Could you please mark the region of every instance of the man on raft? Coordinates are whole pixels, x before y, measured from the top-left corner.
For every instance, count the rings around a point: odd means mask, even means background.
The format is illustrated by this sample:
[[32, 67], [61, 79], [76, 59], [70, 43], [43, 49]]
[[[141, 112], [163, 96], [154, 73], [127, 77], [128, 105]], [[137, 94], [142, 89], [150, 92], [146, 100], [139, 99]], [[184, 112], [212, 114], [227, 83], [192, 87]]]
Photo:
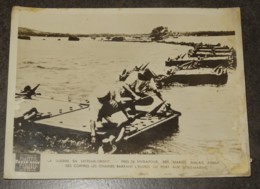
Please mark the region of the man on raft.
[[[91, 117], [93, 118], [91, 121], [91, 143], [96, 144], [100, 147], [99, 148], [104, 146], [103, 142], [104, 143], [108, 143], [112, 144], [118, 142], [122, 139], [124, 131], [124, 126], [128, 124], [133, 120], [133, 116], [128, 114], [126, 111], [126, 107], [123, 101], [118, 98], [120, 97], [115, 90], [108, 90], [106, 86], [97, 89], [95, 93], [96, 98], [92, 99], [90, 109], [92, 113]], [[103, 134], [100, 145], [100, 139], [98, 140], [98, 137]], [[116, 114], [116, 117], [112, 116]], [[99, 135], [96, 134], [99, 133]]]

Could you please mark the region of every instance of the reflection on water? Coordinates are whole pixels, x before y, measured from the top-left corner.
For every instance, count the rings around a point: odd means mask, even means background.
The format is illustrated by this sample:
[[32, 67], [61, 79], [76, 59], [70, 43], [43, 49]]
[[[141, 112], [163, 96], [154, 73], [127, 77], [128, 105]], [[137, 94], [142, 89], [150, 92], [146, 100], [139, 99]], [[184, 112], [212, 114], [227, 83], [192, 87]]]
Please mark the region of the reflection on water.
[[[33, 38], [29, 41], [19, 40], [18, 49], [17, 82], [16, 90], [20, 90], [27, 84], [33, 85], [41, 84], [39, 91], [46, 96], [53, 96], [56, 98], [69, 98], [78, 99], [88, 97], [98, 85], [115, 81], [124, 68], [131, 69], [135, 66], [150, 62], [150, 68], [157, 73], [161, 73], [165, 71], [164, 62], [170, 57], [175, 57], [176, 55], [186, 53], [191, 47], [152, 43], [103, 42], [99, 41], [83, 40], [78, 42], [68, 41], [64, 39], [58, 41], [53, 38], [47, 38], [43, 40], [39, 38]], [[179, 121], [179, 130], [161, 138], [149, 142], [131, 153], [152, 154], [200, 154], [207, 153], [209, 149], [212, 149], [221, 147], [222, 152], [239, 153], [240, 147], [237, 134], [234, 130], [237, 124], [237, 120], [230, 119], [230, 117], [236, 117], [235, 112], [237, 99], [233, 90], [230, 86], [236, 81], [236, 72], [232, 70], [229, 74], [228, 84], [218, 87], [209, 85], [205, 86], [173, 86], [166, 89], [162, 92], [165, 99], [172, 104], [173, 108], [183, 113]]]

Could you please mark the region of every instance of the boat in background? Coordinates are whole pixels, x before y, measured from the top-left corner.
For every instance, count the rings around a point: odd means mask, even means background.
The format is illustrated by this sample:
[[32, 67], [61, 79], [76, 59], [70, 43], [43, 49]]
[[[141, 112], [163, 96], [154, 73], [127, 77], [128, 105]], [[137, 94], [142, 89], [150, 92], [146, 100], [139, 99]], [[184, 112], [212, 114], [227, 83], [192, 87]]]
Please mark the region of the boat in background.
[[173, 59], [169, 59], [165, 62], [165, 66], [171, 67], [169, 66], [175, 66], [179, 67], [185, 64], [193, 63], [197, 63], [201, 68], [214, 68], [218, 66], [228, 67], [233, 64], [231, 63], [234, 61], [228, 57], [210, 57], [206, 58], [196, 57], [188, 57], [188, 55], [186, 54], [181, 58]]
[[218, 66], [221, 66], [227, 68], [236, 68], [236, 53], [234, 49], [226, 46], [220, 47], [222, 46], [214, 45], [201, 45], [194, 47], [194, 49], [190, 49], [187, 53], [179, 55], [175, 58], [174, 59], [168, 58], [167, 62], [166, 60], [165, 62], [165, 66], [178, 66], [176, 67], [182, 66], [182, 65], [187, 63], [198, 62], [199, 67], [204, 68], [214, 68]]
[[186, 85], [194, 86], [195, 85], [203, 85], [207, 84], [216, 85], [223, 85], [227, 83], [228, 77], [227, 69], [221, 65], [216, 66], [215, 68], [201, 67], [202, 66], [198, 63], [200, 62], [189, 62], [177, 67], [177, 66], [173, 67], [166, 72], [166, 75], [160, 75], [158, 79], [164, 87], [174, 83], [178, 83]]
[[27, 40], [31, 40], [31, 37], [29, 36], [22, 35], [18, 35], [18, 39]]
[[68, 39], [68, 41], [79, 41], [81, 39], [75, 36], [69, 36]]
[[205, 45], [200, 45], [195, 47], [189, 51], [189, 56], [192, 57], [220, 57], [224, 56], [225, 57], [232, 56], [234, 53], [234, 49], [227, 46], [223, 46]]

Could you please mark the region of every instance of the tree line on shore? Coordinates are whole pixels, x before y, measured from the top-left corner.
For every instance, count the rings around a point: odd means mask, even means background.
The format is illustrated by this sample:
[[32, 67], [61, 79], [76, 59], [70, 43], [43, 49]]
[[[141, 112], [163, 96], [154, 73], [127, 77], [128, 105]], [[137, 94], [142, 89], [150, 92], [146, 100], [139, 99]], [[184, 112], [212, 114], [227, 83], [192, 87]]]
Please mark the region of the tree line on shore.
[[154, 28], [151, 32], [152, 33], [144, 34], [111, 34], [107, 33], [95, 34], [75, 34], [65, 33], [45, 32], [31, 29], [22, 27], [19, 27], [18, 31], [18, 35], [21, 36], [29, 36], [50, 37], [67, 37], [71, 36], [80, 37], [102, 37], [108, 39], [115, 37], [127, 37], [140, 38], [142, 37], [149, 38], [153, 41], [159, 41], [167, 38], [173, 36], [171, 37], [186, 36], [218, 36], [235, 35], [235, 31], [206, 31], [186, 32], [176, 32], [170, 31], [167, 27], [161, 26], [159, 26]]

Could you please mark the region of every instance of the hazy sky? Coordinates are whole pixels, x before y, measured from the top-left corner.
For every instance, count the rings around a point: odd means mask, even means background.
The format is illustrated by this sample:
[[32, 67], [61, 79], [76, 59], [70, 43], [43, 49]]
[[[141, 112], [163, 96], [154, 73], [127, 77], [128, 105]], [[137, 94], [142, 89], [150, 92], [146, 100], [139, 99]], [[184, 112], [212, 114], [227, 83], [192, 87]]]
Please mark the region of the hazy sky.
[[150, 33], [152, 29], [158, 26], [165, 26], [174, 31], [206, 31], [235, 30], [237, 26], [233, 24], [240, 18], [238, 9], [76, 9], [78, 10], [73, 9], [69, 10], [62, 9], [42, 10], [28, 9], [22, 10], [18, 8], [19, 16], [19, 27], [26, 27], [38, 30], [52, 32], [75, 33], [85, 34], [94, 33], [127, 33], [131, 34], [138, 33]]

